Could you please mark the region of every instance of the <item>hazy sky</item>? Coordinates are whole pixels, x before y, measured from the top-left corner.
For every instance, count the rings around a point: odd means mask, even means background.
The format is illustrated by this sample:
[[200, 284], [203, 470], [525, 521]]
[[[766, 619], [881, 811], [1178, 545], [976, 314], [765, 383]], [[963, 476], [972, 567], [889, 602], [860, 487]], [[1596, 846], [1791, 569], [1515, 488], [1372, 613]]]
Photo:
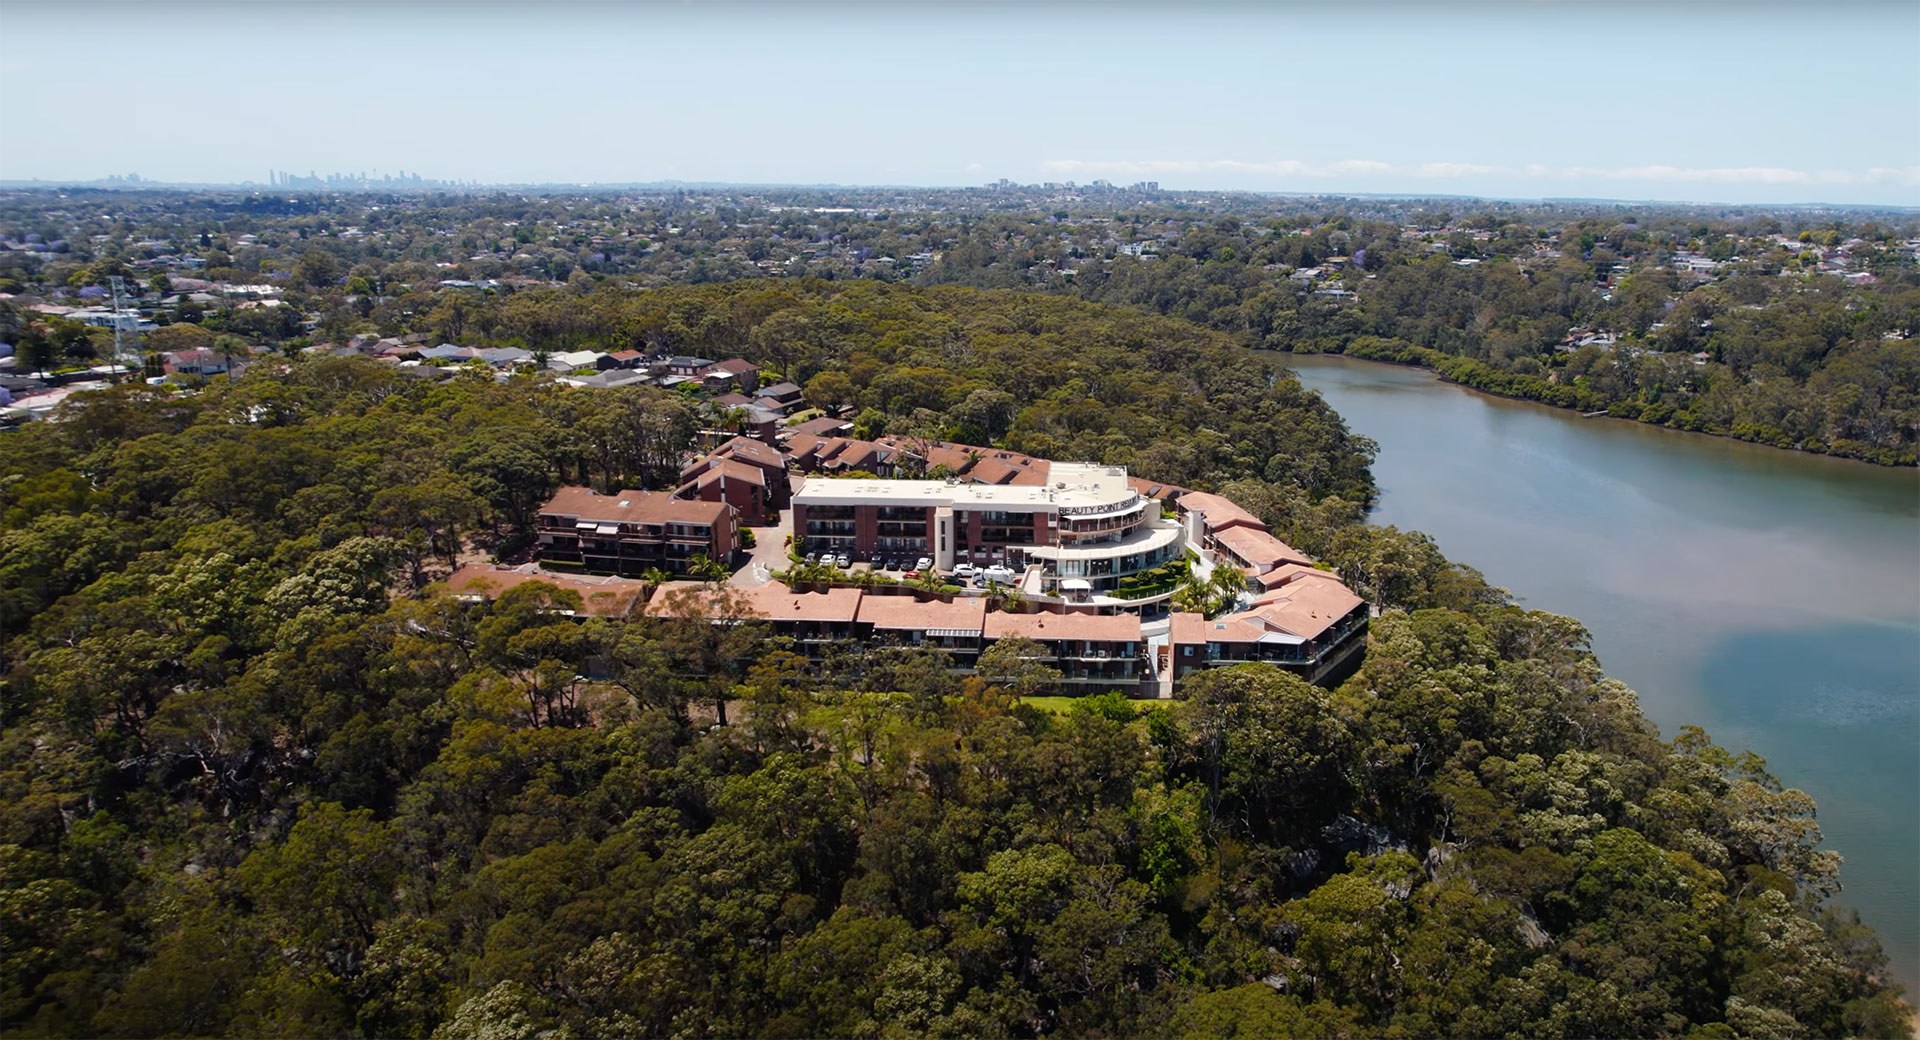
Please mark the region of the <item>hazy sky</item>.
[[265, 182], [268, 170], [394, 172], [489, 182], [613, 182], [669, 179], [775, 183], [977, 184], [993, 180], [1158, 180], [1164, 187], [1759, 201], [1920, 203], [1920, 2], [1610, 2], [1079, 4], [798, 4], [118, 3], [0, 0], [0, 178], [90, 178], [129, 171], [160, 180]]

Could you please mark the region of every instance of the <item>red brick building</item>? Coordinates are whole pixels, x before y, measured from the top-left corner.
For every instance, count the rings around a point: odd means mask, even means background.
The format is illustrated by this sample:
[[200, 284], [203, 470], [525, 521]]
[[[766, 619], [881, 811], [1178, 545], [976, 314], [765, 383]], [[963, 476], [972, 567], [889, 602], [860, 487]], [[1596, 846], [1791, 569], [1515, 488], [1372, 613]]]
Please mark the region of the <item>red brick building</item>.
[[728, 503], [681, 499], [662, 492], [626, 491], [604, 496], [584, 487], [564, 487], [541, 509], [536, 522], [538, 556], [548, 566], [575, 567], [589, 572], [636, 576], [655, 567], [671, 573], [688, 573], [695, 558], [701, 556], [724, 564], [729, 562], [738, 544], [738, 515]]

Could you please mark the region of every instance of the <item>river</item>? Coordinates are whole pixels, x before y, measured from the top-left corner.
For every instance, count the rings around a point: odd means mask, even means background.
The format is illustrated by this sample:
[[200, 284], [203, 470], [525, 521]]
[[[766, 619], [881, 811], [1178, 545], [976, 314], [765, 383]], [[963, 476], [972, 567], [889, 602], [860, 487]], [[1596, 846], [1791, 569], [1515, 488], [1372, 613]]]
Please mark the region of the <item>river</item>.
[[1288, 358], [1305, 384], [1321, 393], [1355, 431], [1381, 446], [1373, 470], [1382, 493], [1372, 521], [1428, 532], [1451, 559], [1472, 565], [1527, 606], [1576, 617], [1587, 626], [1604, 667], [1640, 693], [1643, 710], [1669, 737], [1685, 724], [1702, 725], [1722, 747], [1756, 750], [1782, 782], [1815, 797], [1826, 846], [1843, 854], [1841, 905], [1855, 907], [1878, 932], [1909, 999], [1920, 992], [1920, 474], [1644, 426], [1492, 397], [1448, 384], [1421, 370], [1337, 357]]

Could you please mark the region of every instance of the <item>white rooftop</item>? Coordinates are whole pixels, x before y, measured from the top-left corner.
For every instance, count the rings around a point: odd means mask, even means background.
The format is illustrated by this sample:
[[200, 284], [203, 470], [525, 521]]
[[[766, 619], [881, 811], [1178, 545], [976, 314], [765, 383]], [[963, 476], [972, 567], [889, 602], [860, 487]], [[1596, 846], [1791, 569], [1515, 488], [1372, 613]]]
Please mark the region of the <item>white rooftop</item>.
[[887, 504], [983, 508], [1000, 507], [1026, 512], [1052, 512], [1062, 507], [1093, 507], [1124, 503], [1136, 495], [1127, 483], [1125, 468], [1078, 463], [1052, 463], [1046, 485], [995, 485], [937, 480], [811, 479], [792, 498], [799, 505], [840, 505]]

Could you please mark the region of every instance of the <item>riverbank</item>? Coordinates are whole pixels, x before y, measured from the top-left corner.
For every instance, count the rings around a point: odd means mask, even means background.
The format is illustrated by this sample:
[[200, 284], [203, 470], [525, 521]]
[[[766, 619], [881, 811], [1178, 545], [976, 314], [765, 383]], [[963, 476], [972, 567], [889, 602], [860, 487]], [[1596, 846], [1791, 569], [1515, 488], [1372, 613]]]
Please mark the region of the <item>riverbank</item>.
[[1831, 443], [1788, 443], [1782, 437], [1755, 426], [1737, 423], [1725, 430], [1699, 421], [1675, 422], [1685, 416], [1670, 406], [1608, 400], [1590, 388], [1553, 383], [1542, 377], [1502, 371], [1477, 360], [1444, 353], [1400, 341], [1363, 338], [1318, 349], [1309, 344], [1284, 353], [1288, 356], [1338, 356], [1417, 369], [1432, 373], [1442, 381], [1491, 396], [1567, 410], [1589, 417], [1596, 414], [1675, 432], [1694, 433], [1778, 449], [1868, 463], [1889, 468], [1920, 467], [1920, 452], [1910, 449], [1896, 451], [1849, 441]]
[[1321, 393], [1353, 430], [1380, 444], [1373, 470], [1381, 493], [1371, 521], [1429, 533], [1451, 559], [1477, 567], [1526, 606], [1578, 618], [1607, 670], [1640, 692], [1643, 711], [1669, 738], [1688, 723], [1703, 726], [1722, 746], [1761, 753], [1782, 781], [1815, 797], [1828, 846], [1845, 855], [1840, 904], [1856, 907], [1881, 936], [1899, 982], [1920, 993], [1920, 843], [1920, 584], [1920, 473], [1710, 436], [1689, 437], [1645, 423], [1588, 421], [1571, 412], [1449, 384], [1418, 366], [1372, 363], [1341, 356], [1297, 355], [1288, 362], [1308, 387]]

